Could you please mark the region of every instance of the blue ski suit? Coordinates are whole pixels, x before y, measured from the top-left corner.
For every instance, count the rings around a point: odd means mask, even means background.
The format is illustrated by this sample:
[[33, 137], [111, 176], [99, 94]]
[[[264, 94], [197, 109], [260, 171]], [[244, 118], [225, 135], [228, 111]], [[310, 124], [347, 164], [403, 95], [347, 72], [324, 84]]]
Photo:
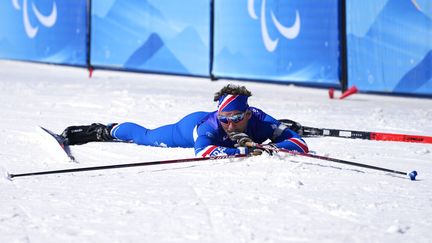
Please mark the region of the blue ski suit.
[[[230, 139], [222, 127], [217, 117], [217, 111], [211, 112], [195, 112], [186, 116], [176, 123], [159, 127], [154, 129], [149, 129], [132, 122], [121, 123], [113, 127], [111, 131], [111, 136], [122, 141], [130, 141], [140, 145], [167, 147], [175, 147], [194, 148], [196, 156], [201, 157], [242, 154], [247, 153], [247, 149], [235, 148], [234, 146], [235, 142]], [[288, 128], [277, 120], [259, 109], [252, 107], [247, 108], [253, 113], [248, 122], [245, 133], [255, 142], [260, 144], [268, 140], [278, 147], [302, 153], [308, 153], [308, 147], [304, 140], [296, 133]]]

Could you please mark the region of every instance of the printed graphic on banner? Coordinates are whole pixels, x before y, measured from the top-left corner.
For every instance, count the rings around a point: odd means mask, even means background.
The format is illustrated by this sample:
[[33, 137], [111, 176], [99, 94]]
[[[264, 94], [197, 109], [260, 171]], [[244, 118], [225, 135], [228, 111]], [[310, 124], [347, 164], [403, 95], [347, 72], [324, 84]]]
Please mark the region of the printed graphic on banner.
[[182, 1], [160, 0], [111, 0], [107, 1], [94, 1], [92, 7], [92, 38], [91, 61], [93, 65], [144, 71], [205, 76], [209, 76], [210, 49], [210, 0], [188, 0]]
[[36, 0], [6, 0], [0, 2], [0, 14], [3, 20], [0, 24], [0, 58], [17, 59], [55, 63], [77, 65], [86, 65], [86, 27], [86, 0], [67, 1], [52, 0], [48, 1]]
[[[272, 39], [269, 34], [267, 26], [266, 13], [266, 0], [262, 0], [261, 7], [260, 16], [258, 17], [255, 12], [254, 1], [256, 0], [248, 0], [248, 12], [251, 18], [258, 20], [259, 18], [261, 27], [261, 31], [263, 42], [266, 48], [269, 52], [273, 52], [276, 48], [279, 41], [279, 37]], [[295, 39], [298, 35], [300, 31], [300, 17], [297, 9], [295, 13], [295, 21], [292, 26], [287, 27], [280, 23], [280, 22], [277, 18], [271, 9], [271, 18], [272, 22], [280, 34], [287, 39]]]
[[[27, 0], [23, 0], [23, 6], [20, 5], [19, 0], [12, 0], [13, 5], [15, 9], [22, 12], [24, 28], [26, 33], [29, 38], [33, 39], [39, 31], [39, 24], [45, 27], [50, 28], [56, 23], [57, 19], [57, 8], [56, 3], [57, 2], [53, 1], [51, 10], [50, 14], [46, 16], [41, 13], [36, 5], [32, 2], [31, 6], [31, 10], [28, 9]], [[38, 22], [33, 26], [29, 18], [29, 10], [32, 11]]]
[[313, 83], [318, 85], [339, 87], [339, 52], [338, 19], [338, 1], [289, 1], [267, 0], [256, 0], [238, 1], [220, 0], [215, 2], [214, 62], [213, 75], [221, 77], [253, 79], [287, 82]]
[[382, 0], [371, 2], [349, 0], [347, 4], [347, 32], [349, 85], [356, 85], [360, 90], [367, 91], [398, 93], [426, 95], [432, 95], [432, 7], [430, 1], [420, 0], [407, 1], [389, 0]]

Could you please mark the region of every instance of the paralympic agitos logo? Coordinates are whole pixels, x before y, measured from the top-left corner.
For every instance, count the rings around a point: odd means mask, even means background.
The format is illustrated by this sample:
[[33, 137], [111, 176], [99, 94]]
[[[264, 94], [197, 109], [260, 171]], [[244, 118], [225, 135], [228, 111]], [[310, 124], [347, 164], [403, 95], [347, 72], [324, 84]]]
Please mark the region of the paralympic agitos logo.
[[38, 21], [38, 23], [31, 23], [29, 16], [29, 8], [27, 0], [22, 0], [22, 6], [20, 5], [19, 0], [12, 0], [12, 3], [15, 9], [21, 11], [22, 9], [23, 22], [25, 31], [28, 37], [32, 39], [36, 36], [39, 30], [39, 26], [41, 25], [48, 28], [54, 26], [57, 20], [57, 8], [55, 0], [52, 5], [51, 11], [49, 15], [43, 15], [33, 2], [31, 2], [31, 10]]
[[[279, 41], [279, 37], [272, 39], [269, 34], [267, 25], [266, 12], [266, 0], [262, 0], [260, 14], [259, 18], [256, 14], [254, 6], [254, 0], [248, 0], [248, 13], [251, 18], [256, 20], [260, 19], [261, 33], [265, 48], [270, 52], [273, 52], [277, 47]], [[270, 11], [272, 22], [280, 34], [284, 37], [288, 39], [295, 39], [298, 35], [300, 31], [300, 15], [297, 9], [296, 12], [295, 21], [292, 26], [287, 27], [281, 24], [280, 22], [276, 17], [272, 10]]]

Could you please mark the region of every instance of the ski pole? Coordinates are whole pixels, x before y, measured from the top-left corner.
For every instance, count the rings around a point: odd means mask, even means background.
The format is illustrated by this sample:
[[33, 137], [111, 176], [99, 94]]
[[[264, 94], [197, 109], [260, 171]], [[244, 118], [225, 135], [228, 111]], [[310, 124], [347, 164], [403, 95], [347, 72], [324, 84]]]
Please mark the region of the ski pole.
[[288, 153], [293, 155], [297, 155], [307, 157], [324, 160], [344, 164], [371, 169], [376, 170], [383, 171], [396, 174], [404, 175], [408, 175], [411, 180], [415, 180], [416, 177], [418, 173], [415, 170], [409, 173], [396, 170], [379, 167], [360, 163], [345, 160], [317, 155], [312, 154], [308, 153], [300, 153], [293, 151], [281, 148], [269, 147], [261, 144], [251, 143], [249, 143], [245, 144], [249, 147], [262, 148], [260, 149], [270, 150], [276, 152], [281, 152]]
[[236, 158], [246, 157], [249, 155], [241, 154], [237, 155], [231, 155], [208, 157], [198, 157], [181, 159], [165, 160], [145, 162], [132, 163], [101, 166], [86, 167], [69, 169], [55, 170], [44, 171], [23, 173], [17, 174], [7, 174], [8, 179], [12, 179], [18, 177], [32, 176], [41, 175], [55, 174], [68, 173], [88, 171], [101, 170], [122, 168], [131, 167], [145, 166], [166, 164], [179, 163], [200, 161], [211, 160], [227, 159]]

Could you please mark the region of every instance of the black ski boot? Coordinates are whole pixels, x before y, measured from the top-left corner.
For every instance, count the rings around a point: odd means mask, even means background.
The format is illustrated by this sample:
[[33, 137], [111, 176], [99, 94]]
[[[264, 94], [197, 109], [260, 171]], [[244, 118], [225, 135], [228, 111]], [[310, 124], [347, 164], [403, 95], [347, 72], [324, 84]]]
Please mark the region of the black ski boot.
[[109, 134], [111, 130], [115, 124], [109, 124], [108, 126], [98, 123], [94, 123], [90, 125], [75, 126], [71, 126], [66, 128], [61, 135], [65, 138], [65, 142], [69, 145], [79, 145], [84, 144], [89, 142], [104, 141], [112, 141], [113, 137]]
[[301, 124], [295, 121], [287, 119], [279, 119], [281, 120], [277, 120], [287, 126], [289, 129], [301, 135], [303, 134], [303, 128]]

